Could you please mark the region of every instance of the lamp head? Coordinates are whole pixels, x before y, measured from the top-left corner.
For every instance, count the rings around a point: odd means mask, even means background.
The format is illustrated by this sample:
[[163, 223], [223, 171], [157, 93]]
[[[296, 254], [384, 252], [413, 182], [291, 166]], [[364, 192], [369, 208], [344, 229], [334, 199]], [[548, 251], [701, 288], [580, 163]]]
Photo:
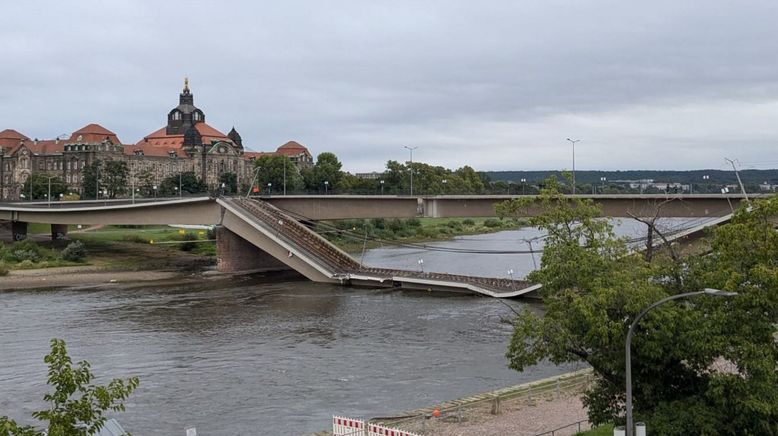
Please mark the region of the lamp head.
[[705, 294], [713, 296], [728, 297], [732, 297], [738, 295], [738, 293], [729, 291], [720, 290], [712, 288], [705, 288], [703, 291]]

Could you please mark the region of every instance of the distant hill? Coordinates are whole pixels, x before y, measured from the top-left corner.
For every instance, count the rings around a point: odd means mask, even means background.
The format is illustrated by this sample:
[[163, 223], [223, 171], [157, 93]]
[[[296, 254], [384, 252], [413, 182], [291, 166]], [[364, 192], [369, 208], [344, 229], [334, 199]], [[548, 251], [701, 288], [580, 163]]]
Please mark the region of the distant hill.
[[[627, 170], [623, 171], [576, 171], [576, 184], [601, 184], [601, 177], [605, 177], [607, 181], [652, 179], [656, 182], [687, 183], [702, 184], [731, 184], [738, 183], [734, 171], [718, 170], [700, 170], [678, 171], [648, 170]], [[562, 171], [487, 171], [483, 173], [493, 182], [503, 181], [519, 183], [523, 177], [529, 183], [537, 183], [553, 175], [561, 178]], [[759, 184], [765, 182], [778, 185], [778, 169], [760, 170], [748, 169], [739, 172], [744, 184]], [[708, 180], [702, 177], [709, 176]]]

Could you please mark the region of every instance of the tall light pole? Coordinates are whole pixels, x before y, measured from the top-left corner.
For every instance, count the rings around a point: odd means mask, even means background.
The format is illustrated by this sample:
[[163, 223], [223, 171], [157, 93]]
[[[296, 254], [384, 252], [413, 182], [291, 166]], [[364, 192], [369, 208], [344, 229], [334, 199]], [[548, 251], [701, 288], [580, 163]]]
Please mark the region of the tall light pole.
[[447, 183], [447, 179], [442, 179], [443, 195], [447, 194], [446, 189]]
[[380, 181], [381, 195], [384, 195], [384, 184], [385, 182], [382, 178]]
[[572, 145], [572, 193], [574, 196], [576, 191], [575, 172], [575, 145], [576, 143], [581, 141], [581, 139], [576, 139], [566, 138]]
[[410, 162], [409, 166], [410, 176], [410, 194], [412, 197], [413, 193], [413, 165], [412, 167], [413, 161], [413, 150], [417, 149], [418, 147], [419, 146], [415, 147], [404, 146], [404, 148], [408, 149], [410, 153]]
[[703, 291], [699, 291], [679, 294], [667, 297], [656, 302], [650, 305], [641, 311], [633, 321], [629, 329], [626, 337], [625, 352], [626, 378], [626, 436], [634, 436], [634, 428], [632, 411], [633, 405], [631, 371], [631, 341], [635, 328], [642, 317], [652, 309], [669, 301], [696, 296], [705, 295], [724, 297], [732, 297], [737, 295], [737, 292], [732, 292], [709, 288], [705, 288]]
[[520, 180], [522, 184], [522, 195], [526, 195], [526, 185], [527, 179], [525, 178], [521, 178]]
[[328, 195], [328, 191], [329, 183], [328, 181], [324, 181], [325, 191], [325, 195]]

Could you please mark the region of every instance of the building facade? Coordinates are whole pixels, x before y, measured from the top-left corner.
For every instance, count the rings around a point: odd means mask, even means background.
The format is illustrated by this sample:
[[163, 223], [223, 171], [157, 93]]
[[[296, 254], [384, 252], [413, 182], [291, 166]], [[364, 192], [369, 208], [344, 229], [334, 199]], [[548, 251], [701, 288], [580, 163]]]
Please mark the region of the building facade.
[[97, 124], [90, 124], [73, 132], [68, 139], [37, 140], [11, 129], [0, 131], [0, 200], [17, 200], [23, 198], [23, 185], [33, 173], [42, 173], [49, 177], [56, 176], [63, 180], [69, 192], [83, 195], [84, 183], [84, 169], [94, 161], [125, 161], [128, 168], [128, 190], [147, 184], [159, 185], [166, 177], [191, 171], [211, 189], [218, 189], [220, 177], [226, 173], [235, 173], [239, 185], [249, 184], [253, 176], [254, 160], [264, 154], [279, 154], [287, 157], [302, 168], [313, 164], [313, 158], [307, 148], [292, 140], [272, 152], [254, 152], [244, 149], [243, 140], [234, 127], [226, 135], [206, 123], [205, 113], [194, 105], [194, 97], [186, 79], [179, 97], [179, 104], [168, 112], [166, 125], [150, 133], [134, 144], [123, 144], [115, 133]]

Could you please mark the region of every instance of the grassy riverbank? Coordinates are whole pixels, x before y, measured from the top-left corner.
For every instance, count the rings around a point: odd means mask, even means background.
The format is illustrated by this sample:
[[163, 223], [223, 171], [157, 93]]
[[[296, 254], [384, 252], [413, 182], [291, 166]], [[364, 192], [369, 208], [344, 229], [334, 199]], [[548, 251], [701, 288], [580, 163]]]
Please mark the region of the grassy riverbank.
[[489, 233], [520, 228], [526, 223], [522, 221], [513, 219], [501, 220], [493, 218], [431, 218], [385, 219], [325, 221], [317, 223], [314, 230], [339, 247], [350, 252], [360, 251], [363, 247], [374, 248], [391, 242], [404, 243], [447, 240], [459, 236]]

